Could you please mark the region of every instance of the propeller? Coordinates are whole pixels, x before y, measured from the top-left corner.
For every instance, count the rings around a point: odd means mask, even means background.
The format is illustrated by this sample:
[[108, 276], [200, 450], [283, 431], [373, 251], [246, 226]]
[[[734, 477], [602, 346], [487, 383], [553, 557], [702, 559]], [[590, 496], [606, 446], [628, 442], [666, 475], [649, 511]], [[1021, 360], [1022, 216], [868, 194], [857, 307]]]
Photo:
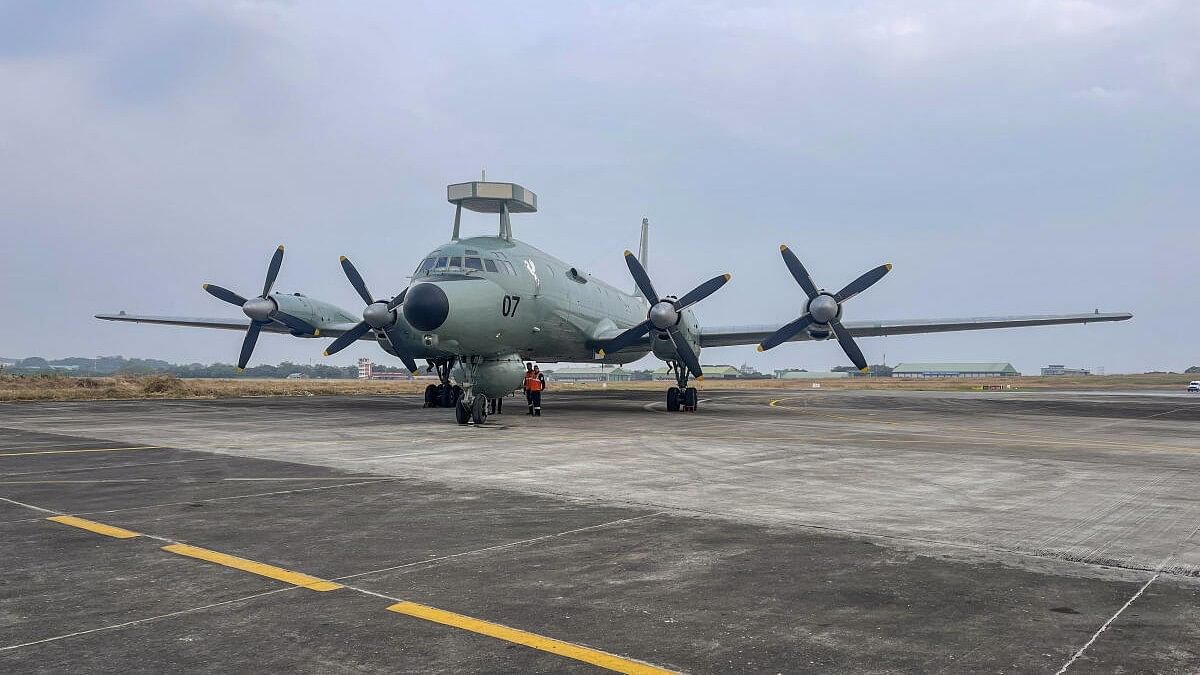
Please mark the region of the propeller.
[[881, 265], [866, 272], [836, 293], [830, 293], [816, 287], [809, 274], [797, 257], [786, 245], [781, 245], [780, 250], [786, 265], [796, 281], [808, 296], [806, 311], [802, 316], [783, 326], [757, 346], [759, 351], [765, 351], [785, 342], [811, 325], [827, 327], [833, 334], [850, 360], [864, 373], [868, 370], [866, 359], [847, 329], [841, 324], [842, 304], [872, 286], [891, 270], [892, 264]]
[[415, 375], [418, 369], [412, 355], [403, 350], [403, 337], [396, 329], [398, 318], [397, 308], [403, 301], [405, 290], [390, 300], [375, 300], [366, 285], [361, 275], [346, 256], [341, 256], [340, 262], [344, 272], [351, 284], [366, 304], [362, 321], [340, 336], [325, 350], [324, 355], [329, 356], [338, 352], [356, 341], [372, 329], [382, 331], [388, 338], [395, 352], [410, 372]]
[[237, 368], [240, 371], [244, 370], [253, 351], [262, 327], [276, 321], [285, 325], [295, 333], [319, 336], [319, 330], [307, 322], [280, 310], [277, 303], [270, 295], [281, 266], [284, 253], [284, 245], [279, 245], [271, 259], [261, 295], [248, 299], [232, 291], [213, 284], [202, 284], [205, 291], [221, 300], [238, 306], [252, 320], [243, 341]]
[[602, 359], [606, 352], [616, 352], [637, 342], [653, 328], [668, 333], [682, 362], [697, 379], [703, 379], [703, 374], [696, 354], [678, 327], [682, 311], [709, 296], [732, 278], [728, 273], [709, 279], [679, 298], [669, 296], [660, 298], [643, 266], [631, 252], [626, 249], [624, 253], [626, 263], [639, 289], [650, 304], [646, 320], [629, 329], [610, 340], [597, 352]]

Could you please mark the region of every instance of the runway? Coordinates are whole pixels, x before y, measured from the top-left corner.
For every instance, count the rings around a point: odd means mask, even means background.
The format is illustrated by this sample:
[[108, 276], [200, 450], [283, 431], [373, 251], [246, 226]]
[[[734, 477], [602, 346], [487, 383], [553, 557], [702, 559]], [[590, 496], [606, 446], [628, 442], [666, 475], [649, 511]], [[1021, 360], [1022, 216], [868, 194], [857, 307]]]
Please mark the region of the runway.
[[543, 418], [526, 417], [514, 399], [482, 428], [456, 426], [449, 411], [423, 409], [416, 397], [302, 398], [3, 404], [0, 415], [0, 672], [224, 672], [233, 671], [563, 672], [605, 669], [629, 672], [1059, 672], [1117, 671], [1196, 672], [1200, 663], [1200, 397], [1125, 392], [1031, 393], [987, 392], [746, 391], [705, 388], [698, 413], [666, 413], [659, 392], [547, 392]]

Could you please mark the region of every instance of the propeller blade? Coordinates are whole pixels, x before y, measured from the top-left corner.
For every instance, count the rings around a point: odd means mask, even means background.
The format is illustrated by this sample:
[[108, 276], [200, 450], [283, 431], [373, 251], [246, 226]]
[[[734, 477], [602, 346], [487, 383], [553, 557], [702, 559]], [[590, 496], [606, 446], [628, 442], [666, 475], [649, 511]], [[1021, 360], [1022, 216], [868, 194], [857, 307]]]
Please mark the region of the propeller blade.
[[237, 367], [239, 371], [244, 370], [252, 354], [261, 330], [262, 324], [252, 320], [249, 326], [244, 339]]
[[675, 303], [677, 311], [681, 311], [686, 308], [704, 299], [720, 288], [731, 279], [731, 275], [727, 273], [722, 275], [715, 277], [703, 283], [684, 295]]
[[834, 296], [839, 305], [865, 290], [877, 282], [891, 270], [892, 265], [889, 263], [877, 267], [863, 274], [846, 286]]
[[644, 268], [632, 252], [626, 250], [624, 253], [626, 262], [638, 288], [651, 305], [659, 303], [659, 297], [654, 288], [647, 273]]
[[271, 317], [285, 324], [295, 332], [303, 334], [310, 334], [315, 336], [319, 336], [319, 330], [307, 322], [299, 318], [281, 311], [276, 311]]
[[205, 291], [217, 298], [240, 307], [246, 303], [246, 299], [238, 294], [219, 286], [212, 284], [203, 284], [202, 286]]
[[359, 339], [370, 330], [370, 326], [365, 321], [357, 324], [345, 333], [337, 338], [324, 352], [324, 356], [330, 356], [340, 351]]
[[262, 297], [266, 297], [270, 292], [275, 282], [280, 269], [284, 253], [284, 247], [281, 243], [276, 250], [271, 259], [268, 269], [262, 293]]
[[400, 306], [403, 302], [405, 296], [408, 289], [405, 288], [396, 296], [388, 303], [388, 309], [391, 310], [395, 309]]
[[603, 358], [606, 353], [614, 353], [636, 342], [649, 331], [651, 324], [648, 319], [629, 329], [612, 339], [607, 341], [597, 353]]
[[676, 348], [677, 354], [695, 378], [702, 378], [703, 375], [700, 364], [696, 355], [677, 326], [671, 326], [667, 330]]
[[793, 252], [785, 245], [781, 245], [780, 250], [786, 265], [794, 278], [808, 296], [810, 300], [814, 298], [818, 295], [818, 290], [807, 271]]
[[757, 348], [758, 351], [766, 351], [785, 342], [814, 322], [810, 314], [806, 314], [785, 325], [760, 343]]
[[342, 267], [347, 277], [356, 291], [367, 305], [373, 304], [375, 300], [368, 290], [364, 281], [360, 274], [347, 257], [341, 255], [340, 262]]
[[384, 331], [391, 343], [393, 350], [401, 360], [410, 373], [415, 375], [417, 372], [417, 366], [412, 356], [402, 349], [403, 341], [403, 337], [401, 333], [393, 328]]
[[857, 345], [853, 338], [841, 323], [841, 322], [834, 318], [829, 324], [832, 328], [836, 338], [846, 354], [857, 368], [865, 373], [868, 369], [868, 365], [862, 352]]

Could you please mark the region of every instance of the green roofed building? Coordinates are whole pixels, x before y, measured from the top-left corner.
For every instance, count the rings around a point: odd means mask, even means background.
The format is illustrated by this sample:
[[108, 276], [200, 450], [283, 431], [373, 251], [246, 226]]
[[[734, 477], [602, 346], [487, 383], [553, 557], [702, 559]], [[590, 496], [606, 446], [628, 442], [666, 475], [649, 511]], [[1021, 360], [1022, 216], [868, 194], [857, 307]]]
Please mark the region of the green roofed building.
[[628, 381], [632, 379], [632, 373], [624, 368], [576, 367], [569, 367], [555, 369], [549, 373], [552, 380], [560, 382], [609, 382]]
[[[702, 365], [702, 370], [706, 379], [736, 379], [743, 376], [742, 372], [739, 368], [729, 365]], [[669, 380], [673, 381], [675, 379], [669, 368], [665, 366], [653, 371], [652, 378], [656, 380], [664, 381]]]
[[969, 377], [1008, 377], [1021, 375], [1010, 363], [996, 362], [992, 363], [901, 363], [892, 370], [892, 377], [916, 379], [930, 378]]

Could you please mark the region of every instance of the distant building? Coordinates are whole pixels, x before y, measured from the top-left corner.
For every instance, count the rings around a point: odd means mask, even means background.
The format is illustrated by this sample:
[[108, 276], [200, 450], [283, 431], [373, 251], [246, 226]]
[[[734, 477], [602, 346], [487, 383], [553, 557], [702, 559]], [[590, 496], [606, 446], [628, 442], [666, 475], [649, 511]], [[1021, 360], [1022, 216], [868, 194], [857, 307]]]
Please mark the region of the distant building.
[[892, 372], [892, 377], [915, 379], [963, 377], [1008, 377], [1021, 375], [1010, 363], [994, 362], [996, 363], [902, 363], [896, 366]]
[[1088, 376], [1092, 374], [1090, 370], [1081, 368], [1068, 368], [1060, 364], [1051, 364], [1041, 368], [1041, 376]]
[[776, 371], [776, 378], [782, 380], [811, 380], [834, 379], [842, 379], [850, 377], [850, 373], [846, 372], [813, 372], [798, 370], [784, 370], [780, 371]]
[[551, 379], [560, 382], [620, 382], [633, 380], [632, 372], [620, 367], [611, 368], [589, 367], [569, 367], [556, 369], [549, 373]]
[[371, 360], [365, 357], [358, 359], [358, 379], [391, 380], [405, 380], [414, 379], [412, 375], [406, 372], [376, 371]]
[[[743, 376], [742, 372], [736, 367], [729, 365], [702, 365], [703, 373], [706, 379], [736, 379]], [[674, 376], [668, 367], [664, 366], [653, 371], [653, 380], [675, 380]]]

